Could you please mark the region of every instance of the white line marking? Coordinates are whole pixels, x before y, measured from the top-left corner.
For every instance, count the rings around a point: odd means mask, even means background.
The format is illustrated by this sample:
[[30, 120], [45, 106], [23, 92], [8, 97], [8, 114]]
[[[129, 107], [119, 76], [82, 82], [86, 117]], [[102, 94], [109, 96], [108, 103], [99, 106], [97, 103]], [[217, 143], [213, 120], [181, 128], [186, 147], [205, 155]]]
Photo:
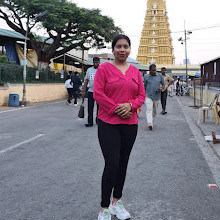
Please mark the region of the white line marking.
[[2, 111], [0, 111], [0, 114], [3, 113], [15, 111], [29, 109], [27, 108], [32, 108], [40, 106], [49, 105], [56, 104], [64, 102], [67, 102], [65, 101], [58, 101], [60, 102], [55, 102], [51, 103], [43, 104], [36, 105], [27, 107], [21, 107], [17, 109], [13, 109]]
[[24, 108], [14, 109], [2, 111], [0, 111], [0, 115], [2, 113], [10, 112], [14, 111], [23, 110], [27, 108], [32, 108], [30, 107], [24, 107], [26, 108], [22, 107]]
[[1, 154], [14, 149], [20, 147], [22, 145], [32, 141], [43, 136], [44, 136], [44, 134], [40, 134], [28, 140], [26, 140], [22, 142], [10, 147], [0, 151], [0, 155]]

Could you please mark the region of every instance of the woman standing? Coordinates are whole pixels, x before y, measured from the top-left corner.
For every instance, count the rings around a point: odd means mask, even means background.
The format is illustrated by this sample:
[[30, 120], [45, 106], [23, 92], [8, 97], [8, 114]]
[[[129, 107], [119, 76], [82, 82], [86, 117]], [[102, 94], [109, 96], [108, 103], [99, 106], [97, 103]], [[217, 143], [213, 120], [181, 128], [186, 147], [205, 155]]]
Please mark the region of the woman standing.
[[65, 88], [67, 89], [68, 95], [67, 105], [71, 104], [72, 97], [73, 93], [73, 85], [71, 83], [71, 79], [70, 75], [67, 75], [67, 77], [65, 83]]
[[[112, 49], [115, 59], [111, 64], [107, 62], [99, 66], [95, 76], [94, 85], [94, 98], [99, 105], [98, 120], [98, 136], [105, 163], [102, 179], [102, 196], [101, 205], [102, 209], [99, 213], [98, 220], [111, 220], [111, 214], [116, 215], [117, 218], [122, 220], [130, 218], [130, 214], [124, 207], [121, 200], [128, 162], [131, 151], [136, 138], [138, 126], [137, 109], [141, 107], [145, 100], [145, 92], [142, 78], [139, 70], [135, 67], [127, 63], [126, 60], [130, 53], [130, 39], [125, 35], [117, 35], [112, 42]], [[113, 197], [111, 201], [110, 200], [113, 192]]]

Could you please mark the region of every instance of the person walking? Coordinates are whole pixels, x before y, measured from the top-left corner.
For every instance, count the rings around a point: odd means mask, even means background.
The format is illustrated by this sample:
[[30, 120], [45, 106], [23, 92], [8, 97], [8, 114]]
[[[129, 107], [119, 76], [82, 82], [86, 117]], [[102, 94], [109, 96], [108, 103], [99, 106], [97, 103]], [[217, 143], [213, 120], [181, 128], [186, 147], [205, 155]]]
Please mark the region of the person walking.
[[180, 94], [180, 78], [177, 78], [177, 80], [175, 84], [176, 84], [176, 95], [179, 96]]
[[101, 209], [98, 216], [98, 220], [111, 220], [111, 214], [122, 220], [130, 218], [130, 215], [123, 205], [121, 198], [126, 175], [126, 172], [130, 154], [136, 138], [138, 127], [137, 110], [144, 103], [145, 97], [144, 87], [142, 77], [138, 69], [132, 65], [127, 63], [126, 60], [130, 53], [131, 42], [129, 38], [125, 35], [120, 34], [113, 39], [112, 44], [112, 51], [115, 57], [114, 61], [111, 63], [106, 62], [100, 65], [96, 73], [94, 83], [94, 98], [99, 105], [98, 118], [98, 137], [103, 156], [105, 161], [105, 165], [102, 177], [101, 198]]
[[70, 105], [71, 104], [71, 100], [73, 95], [73, 85], [71, 83], [71, 79], [70, 75], [67, 75], [67, 77], [65, 83], [65, 88], [67, 89], [68, 95], [68, 99], [66, 103], [68, 104], [66, 105]]
[[166, 68], [164, 67], [161, 68], [161, 73], [164, 79], [164, 87], [161, 92], [161, 100], [162, 110], [161, 114], [167, 114], [166, 110], [166, 106], [167, 98], [168, 88], [174, 81], [174, 79], [168, 75], [166, 73]]
[[[142, 107], [141, 107], [137, 109], [137, 116], [138, 118], [142, 110]], [[142, 79], [144, 83], [144, 78], [145, 74], [147, 74], [145, 69], [142, 73]]]
[[145, 75], [144, 78], [144, 83], [146, 91], [146, 101], [145, 101], [147, 109], [146, 112], [146, 116], [148, 124], [148, 127], [151, 131], [153, 128], [153, 122], [156, 116], [158, 107], [159, 100], [160, 98], [161, 86], [162, 84], [162, 89], [164, 89], [164, 81], [163, 76], [159, 73], [156, 72], [156, 66], [155, 64], [151, 64], [149, 68], [150, 72], [150, 73]]
[[174, 84], [173, 82], [170, 86], [169, 84], [167, 91], [168, 89], [168, 96], [172, 97], [173, 96]]
[[[100, 63], [100, 59], [98, 57], [94, 57], [93, 60], [93, 67], [88, 68], [87, 73], [86, 71], [85, 81], [83, 86], [82, 97], [83, 98], [85, 97], [86, 93], [87, 85], [88, 87], [88, 123], [84, 125], [87, 127], [92, 127], [93, 125], [93, 117], [94, 105], [95, 101], [93, 97], [93, 89], [94, 79], [95, 75]], [[97, 104], [97, 110], [96, 115], [98, 114], [98, 110], [99, 106]], [[96, 117], [96, 124], [97, 122], [97, 115]]]
[[82, 84], [81, 80], [79, 76], [79, 73], [77, 72], [75, 72], [71, 79], [71, 83], [73, 86], [73, 92], [74, 102], [74, 106], [77, 106], [78, 105], [77, 100], [78, 97], [80, 92], [80, 87]]

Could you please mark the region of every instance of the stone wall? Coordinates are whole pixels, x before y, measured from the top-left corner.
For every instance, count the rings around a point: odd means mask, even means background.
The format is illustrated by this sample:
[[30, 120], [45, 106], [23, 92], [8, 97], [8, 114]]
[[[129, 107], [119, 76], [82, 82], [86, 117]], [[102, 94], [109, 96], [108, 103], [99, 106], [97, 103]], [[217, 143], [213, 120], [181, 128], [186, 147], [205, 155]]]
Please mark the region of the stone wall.
[[[55, 100], [68, 98], [67, 97], [67, 93], [66, 89], [63, 84], [27, 84], [26, 87], [26, 100], [31, 102], [30, 103]], [[9, 94], [18, 94], [19, 96], [19, 101], [23, 100], [22, 99], [23, 93], [23, 86], [22, 84], [18, 84], [14, 85], [12, 84], [6, 87], [0, 87], [0, 106], [7, 106], [8, 102]]]

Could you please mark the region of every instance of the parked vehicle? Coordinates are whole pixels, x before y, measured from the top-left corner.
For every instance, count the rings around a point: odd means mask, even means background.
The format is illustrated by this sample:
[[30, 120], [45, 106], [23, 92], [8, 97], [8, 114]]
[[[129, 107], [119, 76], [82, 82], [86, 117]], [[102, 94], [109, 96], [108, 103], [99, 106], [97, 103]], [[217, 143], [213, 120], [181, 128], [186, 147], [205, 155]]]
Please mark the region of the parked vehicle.
[[180, 90], [179, 94], [182, 96], [185, 95], [189, 95], [189, 87], [187, 87], [187, 86], [182, 84], [181, 86], [180, 84]]

